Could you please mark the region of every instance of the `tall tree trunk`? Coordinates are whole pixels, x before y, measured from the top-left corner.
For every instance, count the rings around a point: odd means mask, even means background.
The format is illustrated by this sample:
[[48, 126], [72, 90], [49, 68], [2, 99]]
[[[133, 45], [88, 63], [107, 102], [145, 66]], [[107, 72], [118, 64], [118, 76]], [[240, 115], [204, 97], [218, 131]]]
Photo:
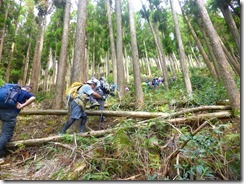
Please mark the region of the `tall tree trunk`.
[[128, 0], [129, 17], [130, 27], [131, 42], [132, 56], [133, 70], [133, 74], [135, 90], [135, 104], [140, 110], [144, 104], [143, 92], [142, 87], [142, 83], [140, 70], [139, 59], [139, 55], [137, 45], [136, 30], [134, 21], [134, 17], [132, 4], [132, 0]]
[[176, 64], [173, 58], [172, 53], [169, 57], [170, 65], [171, 65], [173, 78], [176, 78], [177, 76], [176, 68]]
[[173, 51], [172, 58], [173, 60], [175, 65], [176, 71], [179, 72], [181, 71], [180, 65], [177, 58], [176, 57], [175, 53]]
[[22, 81], [22, 85], [26, 84], [27, 82], [27, 77], [29, 65], [30, 57], [30, 51], [31, 45], [31, 41], [29, 40], [28, 48], [27, 49], [26, 56], [24, 64], [24, 67]]
[[58, 65], [57, 54], [57, 49], [55, 49], [54, 54], [53, 58], [52, 56], [53, 67], [53, 71], [52, 82], [51, 89], [55, 88], [55, 86], [57, 82]]
[[122, 33], [122, 25], [121, 8], [121, 0], [116, 0], [116, 15], [117, 33], [117, 72], [118, 88], [118, 93], [120, 100], [124, 97], [125, 93], [125, 78], [124, 73], [123, 56]]
[[219, 67], [217, 63], [217, 61], [215, 55], [214, 55], [212, 46], [207, 35], [205, 27], [202, 25], [201, 21], [198, 21], [199, 24], [202, 29], [202, 32], [203, 38], [206, 44], [208, 52], [208, 54], [210, 61], [212, 61], [213, 64], [216, 72], [217, 74], [218, 79], [220, 78], [220, 74]]
[[[11, 47], [10, 56], [7, 67], [6, 72], [5, 80], [8, 84], [9, 83], [10, 73], [10, 71], [12, 63], [13, 55], [14, 53], [15, 43], [13, 39]], [[16, 32], [15, 33], [16, 35]]]
[[159, 55], [159, 57], [160, 67], [163, 73], [164, 81], [164, 85], [167, 92], [169, 90], [168, 79], [168, 72], [166, 62], [165, 55], [163, 50], [163, 46], [159, 35], [158, 25], [157, 23], [153, 23], [153, 27], [152, 28], [155, 34], [155, 38], [154, 38], [156, 42], [157, 48]]
[[86, 47], [85, 48], [86, 38], [86, 29], [87, 9], [87, 0], [79, 0], [78, 3], [78, 10], [77, 19], [75, 41], [74, 59], [73, 63], [71, 77], [71, 83], [78, 81], [84, 82], [87, 81], [87, 63], [85, 55], [85, 51]]
[[175, 5], [172, 3], [175, 1], [171, 0], [170, 1], [170, 3], [172, 11], [174, 22], [175, 32], [177, 40], [179, 51], [180, 60], [182, 71], [184, 78], [184, 82], [186, 90], [189, 95], [192, 95], [192, 87], [189, 75], [189, 71], [188, 67], [186, 63], [186, 60], [185, 53], [181, 36], [179, 27], [176, 13], [175, 9]]
[[46, 91], [44, 92], [48, 91], [49, 85], [49, 70], [52, 65], [53, 61], [52, 63], [52, 49], [50, 46], [49, 50], [49, 54], [48, 61], [46, 65], [44, 80], [43, 91]]
[[63, 22], [64, 23], [63, 27], [62, 42], [60, 55], [59, 59], [59, 63], [57, 77], [56, 89], [55, 96], [53, 104], [53, 109], [60, 109], [62, 106], [62, 100], [60, 99], [63, 99], [65, 82], [66, 67], [68, 51], [69, 35], [69, 26], [70, 18], [71, 2], [67, 1], [66, 1], [64, 13], [64, 17]]
[[234, 39], [235, 43], [237, 47], [238, 54], [240, 55], [241, 51], [241, 46], [239, 30], [238, 30], [232, 15], [229, 9], [229, 6], [224, 4], [221, 7], [220, 5], [220, 9], [224, 17], [228, 27], [229, 27], [231, 33]]
[[217, 80], [218, 79], [217, 74], [214, 67], [213, 63], [211, 62], [202, 45], [200, 39], [199, 40], [195, 32], [195, 31], [191, 25], [189, 21], [187, 16], [184, 13], [183, 9], [181, 9], [185, 18], [187, 24], [195, 41], [198, 48], [208, 68], [210, 72], [210, 73], [214, 80]]
[[32, 92], [35, 93], [38, 91], [39, 77], [40, 72], [41, 68], [41, 56], [43, 45], [44, 36], [45, 24], [45, 20], [46, 16], [40, 14], [38, 17], [39, 21], [38, 26], [38, 34], [36, 43], [35, 50], [32, 67], [31, 78]]
[[213, 46], [214, 53], [216, 57], [219, 66], [221, 77], [222, 79], [228, 94], [232, 108], [240, 112], [240, 93], [238, 89], [233, 76], [232, 75], [232, 71], [229, 64], [227, 59], [226, 58], [220, 42], [219, 37], [211, 21], [207, 11], [202, 0], [195, 0], [196, 3], [199, 9], [201, 18], [202, 18], [204, 26], [205, 26], [208, 34], [211, 40], [211, 42]]
[[146, 56], [145, 60], [147, 67], [147, 71], [149, 72], [147, 72], [149, 76], [151, 76], [151, 72], [150, 63], [148, 62], [150, 62], [148, 57], [147, 48], [145, 42], [145, 40], [143, 40], [143, 43], [145, 51], [145, 58]]
[[3, 27], [1, 32], [2, 32], [0, 43], [0, 63], [1, 63], [3, 48], [4, 41], [5, 39], [6, 25], [6, 21], [8, 17], [9, 6], [8, 5], [6, 11], [5, 9], [5, 14]]
[[224, 51], [229, 62], [233, 69], [239, 76], [240, 78], [241, 76], [241, 74], [240, 63], [235, 60], [235, 58], [233, 58], [231, 54], [228, 50], [220, 38], [220, 42]]
[[13, 28], [14, 26], [15, 31], [13, 35], [15, 35], [12, 37], [12, 41], [10, 55], [8, 62], [8, 64], [6, 72], [6, 76], [5, 80], [8, 84], [9, 80], [11, 71], [11, 67], [14, 53], [15, 49], [15, 36], [17, 34], [18, 30], [18, 26], [17, 26], [19, 22], [18, 19], [18, 18], [20, 14], [21, 7], [22, 1], [20, 1], [19, 7], [17, 13], [15, 18], [14, 16], [14, 23]]
[[109, 61], [110, 55], [108, 50], [106, 53], [106, 61], [105, 59], [106, 63], [105, 67], [107, 67], [105, 69], [106, 73], [105, 77], [108, 78], [110, 73]]
[[[93, 44], [94, 44], [93, 48], [91, 48], [92, 53], [91, 66], [91, 76], [93, 76], [97, 75], [96, 71], [95, 60], [96, 62], [95, 54], [96, 56], [96, 45], [95, 47], [96, 43], [96, 35], [95, 37], [96, 34], [94, 29]], [[99, 76], [95, 76], [97, 77]]]
[[113, 69], [113, 79], [115, 84], [117, 84], [118, 83], [117, 78], [117, 64], [116, 55], [115, 44], [113, 32], [113, 28], [111, 14], [110, 4], [110, 0], [106, 0], [107, 10], [108, 21], [109, 33], [110, 39], [111, 55], [113, 57], [111, 57]]
[[130, 59], [128, 59], [127, 50], [126, 52], [126, 47], [124, 47], [124, 55], [123, 59], [124, 63], [125, 79], [126, 82], [129, 83], [129, 65]]

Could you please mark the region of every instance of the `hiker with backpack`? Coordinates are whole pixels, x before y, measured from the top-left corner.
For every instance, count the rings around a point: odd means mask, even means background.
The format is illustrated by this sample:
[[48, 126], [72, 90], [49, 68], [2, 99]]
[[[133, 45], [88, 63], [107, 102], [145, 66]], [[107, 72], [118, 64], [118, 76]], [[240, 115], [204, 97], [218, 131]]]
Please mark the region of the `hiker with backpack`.
[[74, 98], [71, 102], [71, 111], [69, 119], [68, 119], [64, 125], [64, 126], [59, 134], [60, 135], [65, 134], [68, 128], [77, 120], [81, 121], [80, 122], [79, 133], [83, 133], [84, 132], [85, 124], [87, 120], [87, 116], [85, 112], [87, 97], [92, 95], [99, 99], [102, 97], [97, 93], [94, 90], [96, 85], [94, 81], [90, 80], [88, 81], [78, 89], [78, 96]]
[[[0, 138], [0, 157], [2, 157], [3, 153], [3, 151], [7, 143], [8, 142], [12, 139], [14, 131], [16, 124], [16, 119], [21, 110], [25, 107], [31, 104], [35, 99], [35, 97], [31, 92], [32, 87], [27, 85], [22, 87], [18, 85], [12, 84], [5, 84], [4, 86], [0, 87], [0, 119], [2, 122], [2, 126]], [[0, 163], [4, 162], [4, 158], [0, 158]], [[3, 97], [5, 98], [3, 102]]]
[[[109, 86], [104, 77], [101, 77], [99, 80], [95, 78], [90, 79], [93, 80], [96, 84], [95, 91], [103, 97], [99, 99], [98, 99], [92, 95], [91, 95], [90, 99], [92, 106], [91, 104], [91, 108], [94, 107], [94, 103], [95, 105], [97, 101], [99, 104], [99, 109], [101, 110], [105, 110], [104, 105], [109, 93], [110, 93]], [[101, 114], [100, 118], [100, 122], [104, 122], [105, 120], [105, 118], [103, 114]]]

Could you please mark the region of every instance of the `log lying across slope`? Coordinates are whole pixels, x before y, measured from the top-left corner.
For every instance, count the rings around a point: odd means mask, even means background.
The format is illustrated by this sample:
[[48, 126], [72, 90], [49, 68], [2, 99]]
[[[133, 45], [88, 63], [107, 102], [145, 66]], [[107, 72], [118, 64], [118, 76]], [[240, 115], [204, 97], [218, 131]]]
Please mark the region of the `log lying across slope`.
[[[162, 117], [167, 117], [171, 114], [170, 113], [152, 112], [132, 111], [117, 111], [99, 110], [86, 110], [87, 115], [92, 116], [98, 116], [102, 114], [105, 116], [110, 117], [125, 117], [144, 118], [153, 118], [161, 116]], [[20, 115], [67, 115], [68, 111], [66, 110], [55, 110], [49, 109], [51, 110], [25, 110], [20, 112]], [[230, 110], [230, 106], [200, 106], [202, 107], [198, 107], [186, 109], [182, 111], [181, 112], [180, 110], [181, 114], [185, 113], [201, 111], [206, 110]], [[177, 114], [178, 116], [178, 113], [174, 113]]]
[[[131, 116], [142, 117], [157, 118], [162, 119], [162, 123], [166, 122], [176, 124], [180, 124], [184, 123], [193, 122], [199, 123], [200, 121], [205, 120], [211, 118], [217, 118], [219, 119], [224, 118], [228, 118], [233, 116], [231, 111], [230, 111], [228, 106], [224, 107], [211, 106], [207, 109], [214, 110], [222, 110], [217, 112], [206, 113], [184, 117], [174, 118], [173, 117], [183, 114], [195, 111], [204, 110], [210, 106], [202, 106], [204, 107], [200, 107], [182, 110], [182, 111], [169, 114], [165, 113], [159, 113], [137, 112], [129, 112], [121, 111], [117, 112], [111, 111], [106, 111], [107, 113], [109, 112], [118, 113], [114, 115], [121, 116], [124, 112], [124, 116], [128, 116], [128, 112]], [[50, 142], [51, 141], [58, 141], [63, 139], [63, 136], [60, 136], [56, 135], [54, 136], [49, 136], [51, 137], [33, 139], [25, 140], [18, 141], [8, 142], [6, 146], [9, 147], [15, 147], [19, 145], [31, 146], [38, 145]], [[103, 130], [86, 132], [87, 133], [77, 134], [77, 136], [87, 137], [90, 136], [95, 136], [97, 137], [102, 136], [106, 134], [114, 132], [116, 130], [120, 129], [120, 127], [115, 128]], [[135, 123], [135, 127], [139, 126], [143, 125], [139, 123]], [[93, 115], [100, 115], [96, 113], [95, 114], [93, 110]], [[49, 113], [52, 112], [58, 112], [56, 111], [49, 111]], [[37, 111], [35, 111], [35, 114], [37, 114]], [[45, 111], [41, 111], [42, 113]], [[71, 135], [69, 136], [73, 136], [75, 135]], [[151, 115], [150, 117], [148, 116]]]

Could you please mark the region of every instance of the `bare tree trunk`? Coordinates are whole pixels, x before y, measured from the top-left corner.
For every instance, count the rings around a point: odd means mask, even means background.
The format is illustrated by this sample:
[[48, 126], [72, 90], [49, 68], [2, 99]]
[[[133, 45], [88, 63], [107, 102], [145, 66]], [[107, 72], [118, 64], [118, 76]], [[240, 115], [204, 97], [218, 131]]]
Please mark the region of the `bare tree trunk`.
[[105, 74], [106, 78], [108, 78], [110, 73], [109, 60], [110, 57], [109, 54], [110, 56], [109, 51], [107, 51], [106, 54], [106, 67], [105, 65], [106, 69], [105, 67], [106, 71], [106, 76]]
[[176, 13], [174, 4], [172, 3], [175, 1], [171, 0], [170, 1], [171, 6], [174, 22], [175, 31], [178, 44], [179, 51], [180, 55], [180, 60], [182, 71], [184, 78], [185, 87], [187, 92], [191, 97], [192, 94], [192, 87], [189, 75], [189, 71], [187, 66], [186, 61], [185, 53], [181, 36], [179, 27]]
[[204, 50], [204, 49], [194, 30], [189, 21], [187, 16], [184, 13], [183, 8], [182, 11], [188, 26], [194, 39], [201, 54], [202, 55], [205, 62], [210, 72], [210, 73], [214, 80], [217, 80], [218, 79], [217, 74], [214, 67], [212, 62], [210, 61], [208, 56]]
[[149, 62], [150, 62], [148, 57], [147, 48], [145, 42], [145, 40], [143, 40], [144, 47], [145, 51], [145, 58], [146, 56], [145, 60], [147, 67], [147, 71], [149, 72], [147, 72], [150, 77], [151, 75], [151, 70]]
[[200, 14], [203, 21], [205, 27], [213, 45], [214, 52], [219, 65], [221, 77], [222, 79], [228, 94], [233, 110], [236, 110], [240, 112], [240, 93], [238, 89], [234, 79], [232, 75], [232, 71], [229, 64], [221, 45], [218, 34], [214, 28], [206, 9], [203, 2], [200, 0], [195, 0], [196, 3], [199, 8]]
[[0, 43], [0, 63], [1, 63], [3, 48], [4, 41], [5, 39], [6, 25], [6, 21], [8, 17], [9, 6], [8, 6], [5, 12], [4, 20], [4, 24], [3, 25], [1, 38]]
[[57, 59], [57, 53], [56, 55], [57, 51], [55, 49], [54, 54], [53, 56], [53, 51], [49, 54], [51, 54], [50, 56], [51, 62], [52, 60], [53, 72], [53, 76], [52, 74], [50, 89], [56, 88], [55, 87], [55, 86], [57, 78], [57, 73], [58, 67], [56, 57]]
[[110, 4], [110, 0], [106, 0], [107, 8], [108, 23], [109, 31], [110, 41], [111, 53], [112, 57], [111, 57], [113, 68], [113, 79], [115, 84], [117, 84], [118, 83], [117, 78], [117, 65], [116, 54], [114, 38], [113, 32], [113, 28], [111, 14]]
[[165, 59], [165, 55], [163, 51], [163, 46], [159, 37], [158, 28], [157, 23], [153, 23], [153, 27], [151, 24], [149, 19], [149, 25], [151, 29], [153, 35], [157, 48], [157, 49], [159, 56], [159, 60], [160, 64], [159, 65], [161, 69], [163, 74], [165, 87], [166, 91], [170, 90], [169, 89], [168, 82], [168, 73]]
[[239, 30], [238, 30], [232, 15], [229, 9], [229, 6], [224, 4], [221, 7], [220, 5], [220, 9], [224, 17], [228, 27], [229, 27], [231, 33], [234, 39], [235, 43], [237, 47], [238, 54], [240, 55], [241, 51], [241, 46]]
[[121, 8], [121, 0], [116, 0], [116, 14], [117, 32], [117, 71], [118, 89], [118, 93], [120, 100], [124, 97], [125, 93], [125, 78], [124, 73], [123, 56], [122, 33], [122, 25]]
[[175, 54], [173, 51], [172, 58], [175, 64], [176, 71], [179, 72], [181, 71], [179, 62], [175, 55]]
[[96, 47], [95, 46], [96, 42], [95, 33], [95, 29], [94, 31], [93, 41], [94, 47], [92, 49], [92, 53], [91, 68], [91, 76], [95, 76], [96, 72], [95, 61], [95, 57], [96, 49], [95, 51]]
[[235, 60], [232, 56], [228, 50], [225, 46], [221, 39], [220, 38], [220, 42], [224, 51], [229, 62], [233, 69], [233, 71], [235, 71], [240, 78], [241, 76], [241, 74], [240, 63]]
[[41, 68], [41, 62], [40, 64], [41, 59], [41, 55], [43, 46], [44, 35], [45, 25], [45, 16], [39, 15], [38, 18], [39, 18], [38, 29], [38, 34], [35, 47], [35, 51], [33, 61], [32, 67], [31, 78], [32, 92], [35, 93], [38, 91], [39, 77], [40, 72]]
[[213, 49], [209, 39], [207, 35], [205, 27], [203, 25], [201, 20], [199, 18], [198, 20], [199, 25], [202, 29], [202, 33], [203, 37], [208, 49], [209, 57], [213, 63], [215, 70], [217, 74], [218, 80], [220, 77], [220, 73], [219, 66], [218, 66], [216, 58], [213, 52]]
[[87, 9], [87, 0], [79, 0], [78, 3], [78, 11], [76, 29], [75, 42], [74, 59], [72, 68], [71, 79], [71, 83], [78, 81], [84, 82], [87, 81], [87, 64], [85, 55], [86, 31], [85, 33], [86, 29]]
[[66, 66], [68, 53], [69, 32], [70, 13], [71, 7], [71, 2], [67, 1], [66, 1], [64, 13], [64, 17], [63, 22], [64, 23], [63, 27], [62, 42], [60, 54], [59, 59], [59, 63], [57, 77], [57, 82], [55, 88], [56, 88], [55, 93], [55, 97], [53, 103], [53, 109], [60, 109], [62, 106], [62, 102], [64, 102], [60, 99], [63, 99], [64, 91], [65, 88], [63, 87], [65, 83]]
[[9, 82], [10, 72], [11, 67], [12, 63], [13, 55], [15, 46], [15, 42], [13, 40], [11, 47], [10, 56], [7, 67], [6, 72], [5, 81], [8, 83]]
[[175, 63], [172, 57], [173, 57], [172, 54], [169, 56], [169, 60], [172, 70], [172, 74], [175, 79], [177, 75], [176, 72], [176, 68]]
[[126, 52], [126, 47], [124, 47], [124, 55], [123, 59], [124, 63], [125, 79], [126, 82], [129, 83], [129, 64], [130, 60], [128, 59], [127, 50]]
[[26, 54], [25, 62], [24, 66], [23, 77], [22, 82], [23, 84], [22, 85], [26, 84], [27, 82], [27, 77], [29, 65], [30, 57], [30, 51], [31, 45], [31, 41], [29, 41], [28, 48]]
[[134, 19], [133, 9], [132, 4], [132, 0], [128, 0], [129, 17], [130, 27], [131, 42], [132, 54], [133, 71], [135, 91], [135, 104], [140, 110], [144, 104], [143, 92], [142, 87], [142, 83], [140, 70], [139, 59], [139, 55], [137, 45], [136, 31]]

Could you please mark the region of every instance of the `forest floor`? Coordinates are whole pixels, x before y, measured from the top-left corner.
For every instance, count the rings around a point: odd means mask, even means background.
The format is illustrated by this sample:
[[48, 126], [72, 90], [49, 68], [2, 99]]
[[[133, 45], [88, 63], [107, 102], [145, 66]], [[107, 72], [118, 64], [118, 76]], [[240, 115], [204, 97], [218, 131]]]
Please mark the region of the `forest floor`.
[[[48, 156], [48, 150], [46, 145], [41, 146], [21, 147], [17, 149], [8, 149], [5, 153], [5, 162], [0, 165], [0, 180], [46, 180], [50, 174], [50, 172], [55, 172], [55, 167], [58, 171], [59, 165], [63, 165], [63, 160], [65, 156], [65, 152], [55, 154], [55, 164], [53, 160], [50, 164], [50, 160], [44, 158], [46, 153]], [[41, 138], [50, 136], [54, 136], [58, 134], [67, 119], [67, 116], [44, 115], [32, 115], [30, 116], [19, 116], [17, 119], [17, 124], [14, 135], [11, 141], [12, 141]], [[100, 122], [99, 117], [93, 116], [95, 117], [88, 117], [86, 128], [86, 131], [94, 130], [93, 131], [106, 129], [114, 127], [118, 122], [115, 118], [107, 117], [105, 122]], [[78, 133], [79, 122], [77, 120], [67, 131], [68, 134]], [[39, 169], [41, 161], [43, 165], [46, 161], [46, 168]]]
[[[78, 132], [79, 123], [75, 122], [66, 132], [70, 135], [74, 135], [75, 138], [66, 138], [66, 140], [58, 142], [52, 141], [47, 144], [45, 144], [34, 146], [18, 146], [18, 148], [8, 148], [4, 155], [5, 157], [5, 162], [0, 165], [0, 179], [3, 180], [107, 180], [150, 180], [150, 177], [155, 178], [155, 165], [142, 165], [143, 169], [137, 166], [137, 160], [128, 157], [128, 153], [124, 153], [128, 147], [123, 148], [119, 146], [116, 151], [114, 148], [106, 147], [104, 139], [110, 139], [109, 136], [96, 139], [92, 137], [88, 139], [79, 137]], [[24, 116], [18, 116], [17, 123], [12, 141], [43, 138], [57, 135], [62, 128], [68, 117], [67, 115], [26, 115]], [[86, 131], [93, 131], [104, 130], [118, 126], [122, 122], [127, 121], [128, 117], [106, 117], [106, 122], [99, 122], [99, 116], [88, 116], [86, 127]], [[145, 140], [152, 135], [153, 139], [157, 133], [162, 138], [162, 133], [154, 132], [153, 129], [145, 136]], [[166, 143], [168, 138], [173, 139], [170, 131], [167, 134], [163, 135]], [[108, 176], [108, 172], [101, 172], [108, 169], [109, 166], [112, 174], [114, 171], [114, 176]], [[158, 150], [155, 151], [155, 148], [150, 147], [149, 150], [156, 153], [157, 158], [160, 154], [157, 154]], [[147, 155], [141, 155], [144, 162], [148, 161]], [[210, 180], [222, 180], [218, 177], [212, 176]], [[231, 119], [227, 118], [221, 121], [228, 123]], [[136, 168], [132, 167], [131, 163], [135, 162]], [[124, 134], [127, 135], [131, 134], [131, 130]], [[168, 155], [172, 152], [172, 148], [169, 149]], [[136, 149], [142, 149], [140, 144]], [[144, 173], [151, 173], [151, 176], [148, 176]], [[125, 139], [123, 134], [121, 140]], [[93, 173], [95, 169], [98, 173]], [[135, 150], [130, 153], [134, 154]], [[95, 164], [97, 168], [93, 168]], [[176, 127], [175, 130], [179, 131]], [[144, 152], [146, 151], [140, 150], [138, 150]], [[129, 167], [127, 164], [128, 160]], [[128, 168], [127, 170], [123, 167]]]

